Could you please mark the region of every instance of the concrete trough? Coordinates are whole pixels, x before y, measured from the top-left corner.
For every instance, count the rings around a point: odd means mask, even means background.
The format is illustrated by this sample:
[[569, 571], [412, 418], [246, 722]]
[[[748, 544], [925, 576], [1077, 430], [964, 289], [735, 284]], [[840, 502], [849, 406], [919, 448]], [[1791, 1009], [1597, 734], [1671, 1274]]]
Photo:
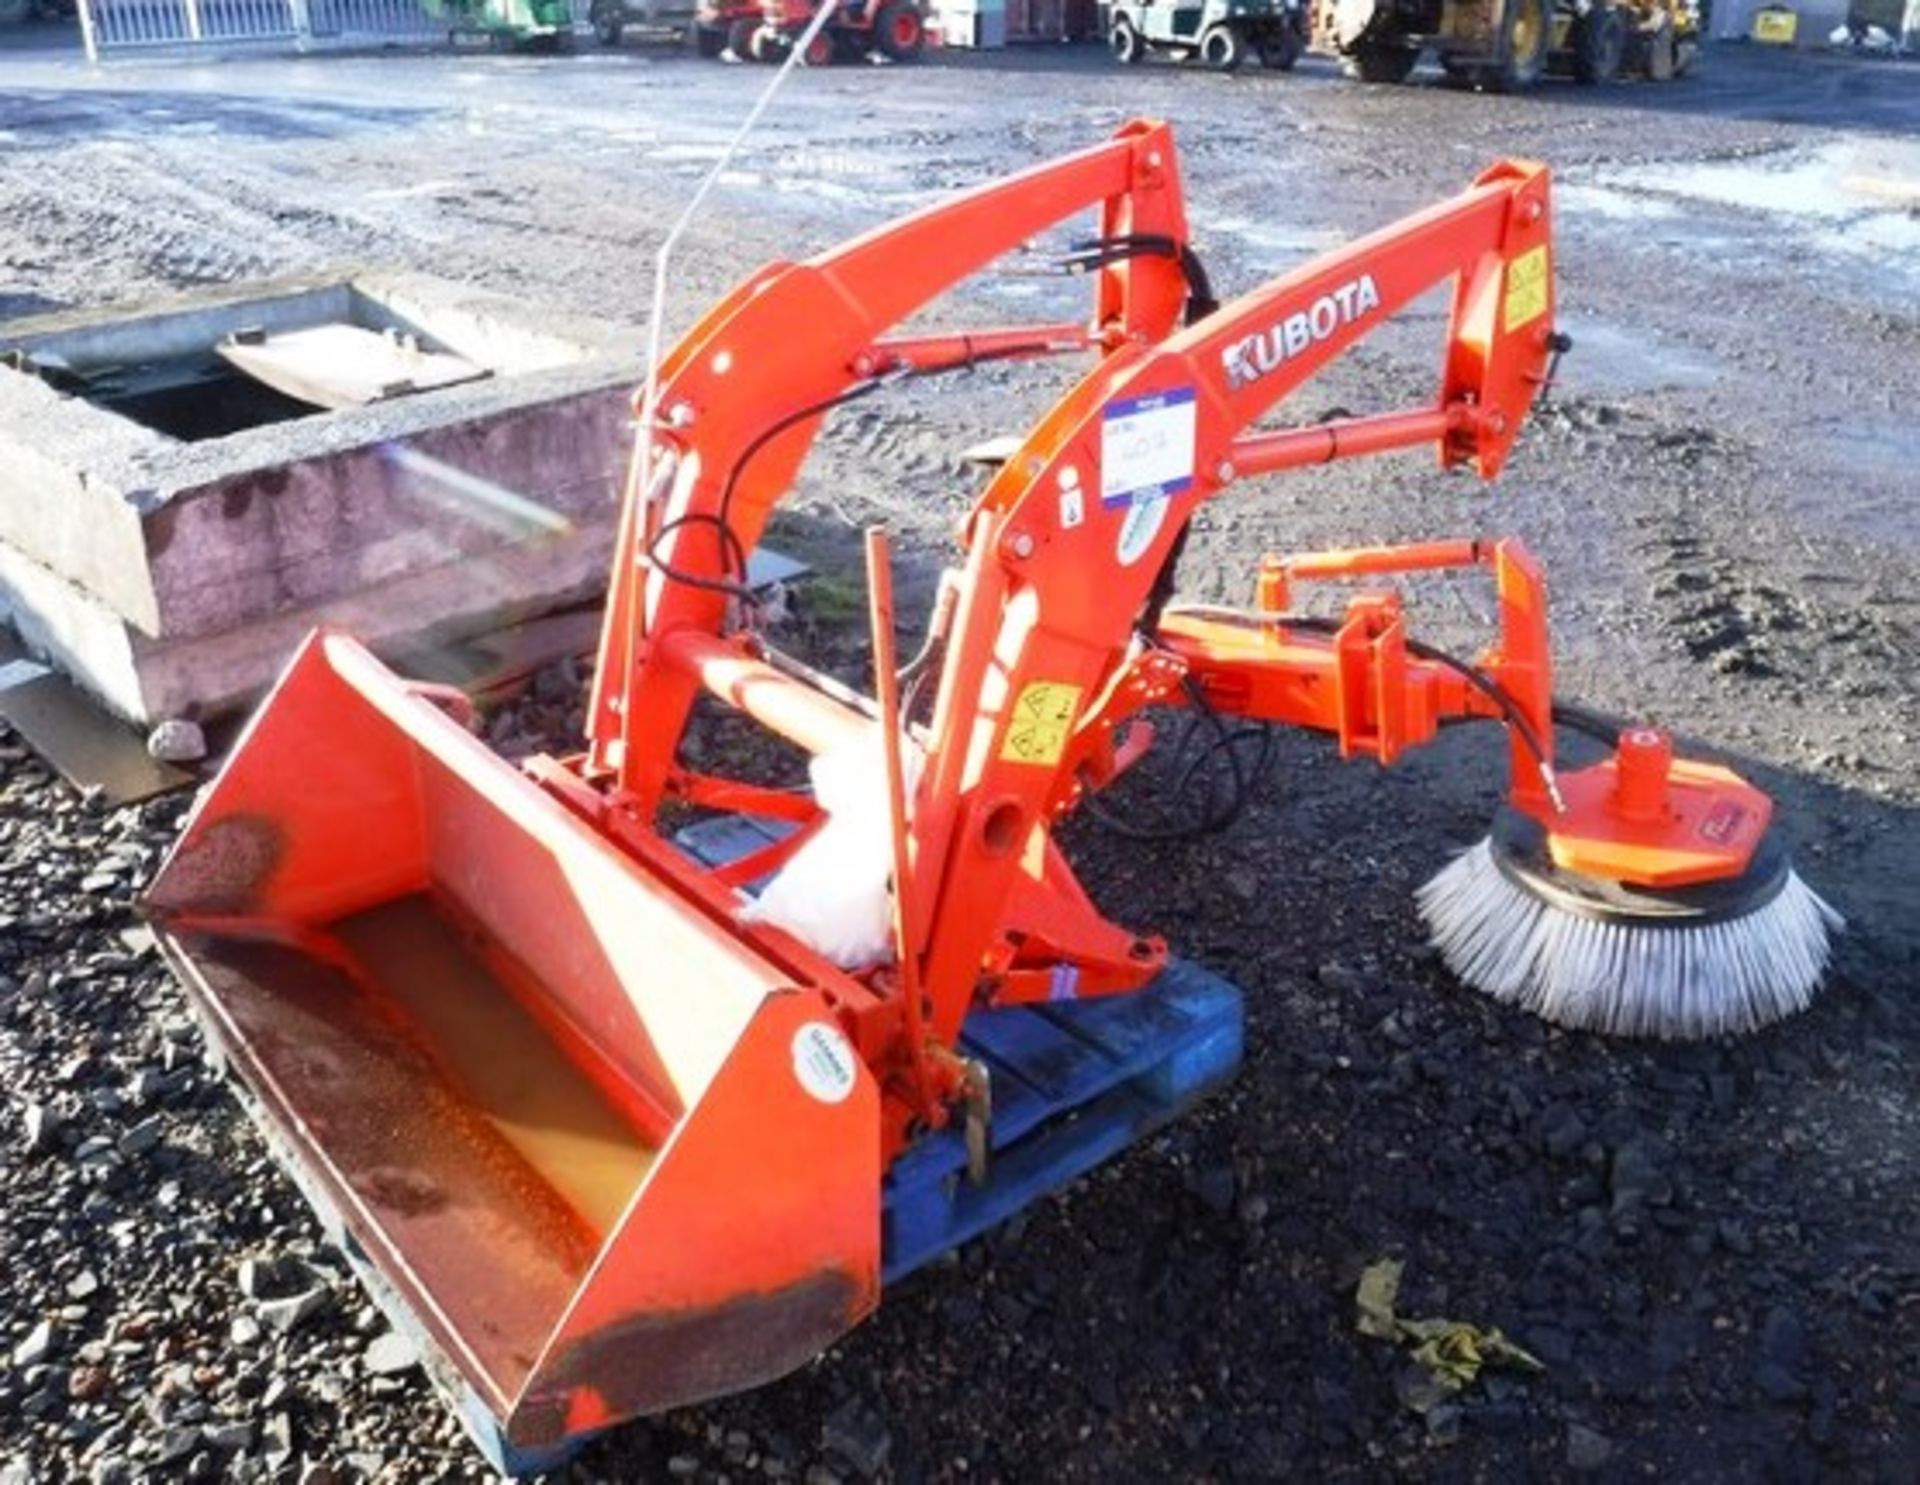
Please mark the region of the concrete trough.
[[[259, 694], [313, 625], [333, 622], [389, 654], [452, 642], [572, 603], [602, 590], [631, 430], [631, 392], [641, 373], [642, 337], [629, 327], [567, 320], [514, 301], [417, 275], [358, 273], [229, 286], [129, 308], [89, 309], [0, 324], [0, 610], [25, 640], [120, 715], [140, 723], [230, 709]], [[486, 374], [460, 384], [326, 412], [290, 400], [226, 366], [214, 349], [234, 335], [276, 335], [333, 323], [398, 334], [469, 361]]]

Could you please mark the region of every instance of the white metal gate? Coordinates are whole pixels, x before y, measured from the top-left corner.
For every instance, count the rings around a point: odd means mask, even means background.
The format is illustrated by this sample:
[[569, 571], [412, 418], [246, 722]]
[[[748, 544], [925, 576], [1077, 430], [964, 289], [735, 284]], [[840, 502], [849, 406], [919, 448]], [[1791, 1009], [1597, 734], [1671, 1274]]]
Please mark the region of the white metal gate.
[[79, 13], [86, 49], [91, 60], [107, 49], [295, 38], [299, 33], [294, 8], [298, 0], [80, 0]]
[[448, 30], [446, 20], [430, 16], [417, 0], [304, 0], [309, 19], [307, 37], [317, 40], [342, 41], [445, 37]]
[[[97, 61], [103, 52], [150, 47], [230, 46], [247, 43], [342, 44], [445, 39], [450, 29], [447, 18], [430, 15], [419, 0], [79, 0], [79, 16], [88, 59]], [[571, 0], [570, 8], [576, 29], [585, 25], [592, 0]]]

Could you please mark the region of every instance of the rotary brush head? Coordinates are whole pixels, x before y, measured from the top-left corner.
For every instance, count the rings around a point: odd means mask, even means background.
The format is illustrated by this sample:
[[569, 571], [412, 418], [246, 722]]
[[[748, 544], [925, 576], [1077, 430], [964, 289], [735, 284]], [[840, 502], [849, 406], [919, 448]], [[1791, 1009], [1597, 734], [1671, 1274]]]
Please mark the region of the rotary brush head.
[[1740, 874], [1692, 886], [1654, 890], [1569, 872], [1553, 863], [1546, 830], [1531, 817], [1510, 808], [1502, 811], [1489, 838], [1461, 854], [1418, 892], [1418, 907], [1446, 964], [1467, 984], [1562, 1026], [1611, 1034], [1677, 1040], [1745, 1033], [1802, 1010], [1810, 1003], [1830, 959], [1830, 937], [1845, 921], [1795, 873], [1777, 839], [1769, 832]]

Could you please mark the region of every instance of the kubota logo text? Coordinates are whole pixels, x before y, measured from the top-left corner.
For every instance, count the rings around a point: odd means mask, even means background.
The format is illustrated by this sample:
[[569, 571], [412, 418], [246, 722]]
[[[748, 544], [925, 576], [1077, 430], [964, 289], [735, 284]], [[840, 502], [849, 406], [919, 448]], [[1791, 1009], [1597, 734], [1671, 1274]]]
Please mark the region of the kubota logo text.
[[1250, 335], [1221, 352], [1229, 390], [1236, 390], [1276, 370], [1281, 364], [1376, 309], [1382, 304], [1373, 276], [1368, 273], [1339, 286], [1270, 326], [1266, 331]]

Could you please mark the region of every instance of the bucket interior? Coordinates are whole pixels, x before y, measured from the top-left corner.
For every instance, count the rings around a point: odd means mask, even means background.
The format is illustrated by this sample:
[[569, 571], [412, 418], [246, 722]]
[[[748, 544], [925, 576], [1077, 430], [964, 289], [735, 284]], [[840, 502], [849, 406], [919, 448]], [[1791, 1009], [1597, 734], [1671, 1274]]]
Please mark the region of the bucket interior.
[[781, 974], [671, 884], [643, 870], [349, 643], [321, 636], [290, 669], [193, 817], [148, 897], [173, 956], [303, 1181], [320, 1195], [495, 1412], [506, 1413], [662, 1156]]

